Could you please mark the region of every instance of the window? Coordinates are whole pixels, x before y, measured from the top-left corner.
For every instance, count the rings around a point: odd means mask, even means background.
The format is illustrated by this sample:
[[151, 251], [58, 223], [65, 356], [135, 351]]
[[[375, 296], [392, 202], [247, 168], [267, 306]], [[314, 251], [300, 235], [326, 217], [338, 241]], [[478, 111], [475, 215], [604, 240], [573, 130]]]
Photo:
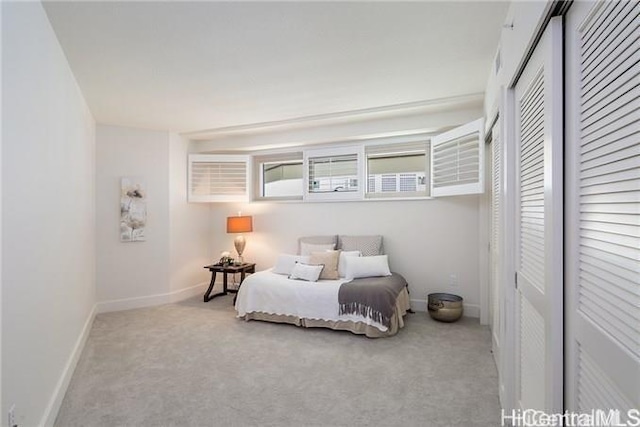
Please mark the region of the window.
[[428, 195], [427, 169], [428, 167], [427, 142], [417, 142], [369, 145], [365, 146], [365, 150], [367, 177], [367, 198], [403, 197], [424, 197]]
[[305, 170], [306, 174], [305, 197], [309, 200], [335, 200], [358, 199], [362, 194], [359, 177], [361, 168], [361, 164], [358, 147], [312, 150], [305, 151]]
[[344, 155], [342, 156], [333, 156], [313, 158], [309, 160], [309, 191], [318, 193], [327, 192], [335, 192], [339, 191], [346, 192], [354, 192], [358, 190], [357, 166], [357, 155]]
[[[308, 149], [298, 148], [299, 151], [269, 153], [251, 156], [235, 155], [190, 155], [189, 160], [189, 202], [250, 201], [253, 194], [255, 200], [354, 201], [367, 199], [404, 198], [420, 198], [483, 193], [484, 134], [482, 120], [477, 120], [431, 138], [425, 133], [373, 138], [357, 143]], [[248, 166], [252, 158], [252, 167]]]
[[189, 187], [188, 197], [190, 202], [235, 202], [249, 201], [249, 192], [250, 172], [248, 165], [250, 157], [241, 155], [189, 155], [188, 179]]
[[254, 156], [254, 163], [256, 170], [256, 189], [255, 193], [258, 199], [301, 199], [303, 194], [303, 167], [302, 152], [297, 153], [288, 153], [259, 156]]

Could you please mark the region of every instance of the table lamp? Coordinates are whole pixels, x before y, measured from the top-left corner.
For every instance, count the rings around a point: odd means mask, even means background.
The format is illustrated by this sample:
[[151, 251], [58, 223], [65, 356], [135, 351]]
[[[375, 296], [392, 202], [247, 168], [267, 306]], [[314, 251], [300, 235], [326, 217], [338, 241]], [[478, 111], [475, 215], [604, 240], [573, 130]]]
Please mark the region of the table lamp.
[[[241, 215], [233, 217], [227, 217], [227, 233], [243, 233], [252, 232], [252, 216], [239, 216]], [[242, 256], [246, 243], [244, 236], [241, 234], [234, 238], [234, 245], [239, 257], [238, 260], [240, 263], [244, 263]]]

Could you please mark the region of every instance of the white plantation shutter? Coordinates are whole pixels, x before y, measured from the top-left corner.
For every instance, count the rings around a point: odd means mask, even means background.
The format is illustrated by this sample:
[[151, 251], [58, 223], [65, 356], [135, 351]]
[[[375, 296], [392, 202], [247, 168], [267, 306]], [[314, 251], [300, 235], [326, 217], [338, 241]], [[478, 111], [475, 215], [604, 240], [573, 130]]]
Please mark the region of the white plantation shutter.
[[567, 63], [574, 68], [568, 79], [568, 91], [572, 95], [568, 134], [575, 143], [569, 147], [568, 162], [575, 185], [569, 186], [573, 242], [569, 247], [569, 255], [573, 261], [568, 277], [571, 300], [571, 327], [568, 341], [570, 369], [570, 408], [582, 411], [593, 409], [619, 409], [623, 411], [640, 407], [640, 64], [640, 2], [600, 2], [573, 5], [568, 17], [569, 26]]
[[484, 147], [483, 120], [477, 120], [431, 138], [431, 197], [467, 194], [478, 194], [483, 193], [484, 189], [483, 167], [484, 163]]
[[249, 185], [250, 179], [249, 156], [235, 155], [189, 155], [189, 202], [236, 202], [249, 201]]

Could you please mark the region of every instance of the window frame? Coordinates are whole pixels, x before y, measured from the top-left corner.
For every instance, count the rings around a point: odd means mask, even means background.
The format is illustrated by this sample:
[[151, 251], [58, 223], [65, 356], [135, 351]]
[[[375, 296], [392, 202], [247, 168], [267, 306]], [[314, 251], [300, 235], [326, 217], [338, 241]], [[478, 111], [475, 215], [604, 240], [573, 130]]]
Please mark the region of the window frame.
[[[297, 146], [286, 149], [269, 150], [254, 152], [248, 155], [218, 154], [189, 154], [188, 177], [188, 202], [242, 202], [265, 201], [300, 202], [363, 201], [380, 201], [427, 200], [445, 196], [482, 194], [484, 190], [484, 153], [483, 149], [484, 137], [483, 118], [462, 125], [444, 133], [436, 134], [430, 131], [407, 132], [403, 134], [364, 136], [355, 141], [308, 146]], [[424, 194], [415, 194], [423, 192], [405, 192], [399, 191], [384, 193], [369, 193], [368, 188], [368, 164], [367, 147], [388, 146], [391, 152], [394, 145], [408, 145], [425, 143], [425, 179], [427, 188]], [[478, 181], [434, 189], [434, 147], [439, 144], [477, 132], [479, 149]], [[196, 196], [192, 195], [192, 159], [200, 159], [204, 161], [245, 161], [247, 182], [245, 195], [224, 196], [220, 195]], [[318, 157], [338, 157], [345, 155], [356, 156], [356, 178], [358, 182], [358, 191], [313, 192], [309, 190], [309, 160]], [[302, 181], [302, 196], [264, 196], [264, 163], [298, 163], [302, 157], [303, 176]], [[468, 165], [460, 163], [457, 167], [461, 170]]]
[[304, 187], [304, 165], [303, 150], [290, 151], [279, 153], [265, 154], [261, 155], [257, 154], [253, 156], [253, 167], [255, 175], [254, 190], [254, 194], [253, 201], [299, 201], [303, 200], [303, 187], [299, 196], [266, 196], [264, 193], [264, 164], [269, 163], [290, 163], [288, 164], [300, 163], [303, 170], [302, 185]]
[[[366, 187], [364, 191], [364, 200], [413, 200], [430, 199], [430, 182], [431, 178], [430, 167], [430, 141], [431, 137], [422, 135], [411, 138], [404, 138], [399, 141], [376, 141], [365, 143], [363, 146], [364, 178], [366, 183]], [[367, 151], [368, 148], [379, 147], [387, 147], [390, 158], [395, 154], [399, 154], [397, 147], [394, 154], [394, 146], [400, 146], [407, 148], [418, 145], [424, 144], [424, 157], [425, 155], [424, 169], [426, 185], [424, 192], [404, 192], [400, 191], [386, 192], [369, 192], [368, 186], [369, 174], [369, 163], [370, 155]]]

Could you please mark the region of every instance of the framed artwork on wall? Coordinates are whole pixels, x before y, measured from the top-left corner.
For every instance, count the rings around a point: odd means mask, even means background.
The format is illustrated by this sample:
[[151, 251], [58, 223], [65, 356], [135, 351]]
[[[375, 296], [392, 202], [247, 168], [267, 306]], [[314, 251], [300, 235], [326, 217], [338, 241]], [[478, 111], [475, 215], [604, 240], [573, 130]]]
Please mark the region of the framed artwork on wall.
[[134, 242], [146, 240], [145, 232], [147, 215], [146, 204], [146, 186], [144, 180], [139, 177], [121, 177], [121, 184], [120, 213], [120, 238], [121, 242]]

